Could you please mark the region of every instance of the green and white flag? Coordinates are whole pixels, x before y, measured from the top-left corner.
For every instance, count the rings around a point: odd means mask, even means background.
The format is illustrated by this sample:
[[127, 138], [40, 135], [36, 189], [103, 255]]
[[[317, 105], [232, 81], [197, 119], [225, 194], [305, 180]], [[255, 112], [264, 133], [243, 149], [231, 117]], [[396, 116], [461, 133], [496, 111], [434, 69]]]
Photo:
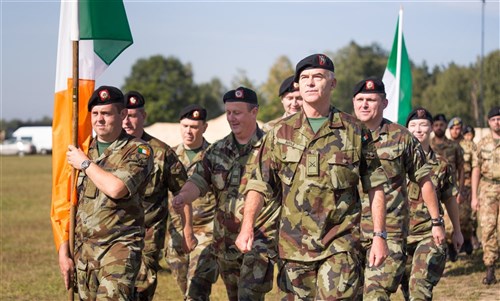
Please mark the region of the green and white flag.
[[397, 26], [392, 48], [383, 78], [388, 101], [388, 105], [384, 112], [384, 117], [394, 122], [404, 125], [407, 117], [411, 111], [412, 107], [411, 99], [412, 95], [412, 79], [410, 63], [406, 49], [403, 34], [403, 10], [400, 8]]

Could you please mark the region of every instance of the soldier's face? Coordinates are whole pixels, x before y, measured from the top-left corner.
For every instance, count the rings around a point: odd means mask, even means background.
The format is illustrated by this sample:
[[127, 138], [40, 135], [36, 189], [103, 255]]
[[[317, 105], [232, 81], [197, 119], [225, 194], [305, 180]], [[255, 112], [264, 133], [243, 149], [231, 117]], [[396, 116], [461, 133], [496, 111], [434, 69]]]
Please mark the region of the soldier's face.
[[198, 148], [202, 145], [203, 141], [203, 135], [208, 125], [207, 123], [201, 120], [193, 120], [185, 118], [180, 121], [180, 131], [184, 146], [190, 149], [194, 149]]
[[245, 139], [251, 137], [255, 129], [256, 119], [258, 108], [253, 108], [249, 110], [249, 104], [242, 102], [227, 102], [225, 105], [225, 111], [227, 115], [227, 120], [234, 135], [239, 139]]
[[493, 131], [496, 135], [500, 135], [500, 116], [495, 116], [493, 117], [492, 117], [488, 120], [489, 126], [492, 132]]
[[382, 121], [383, 115], [383, 110], [387, 107], [388, 101], [381, 94], [375, 93], [358, 93], [353, 99], [353, 105], [356, 117], [363, 122], [369, 122], [371, 121], [379, 123]]
[[106, 105], [98, 105], [93, 107], [91, 111], [91, 121], [93, 129], [96, 133], [98, 140], [102, 142], [113, 142], [120, 134], [122, 130], [122, 122], [126, 115], [128, 110], [124, 109], [119, 112], [117, 106], [113, 104], [108, 104]]
[[288, 116], [298, 112], [301, 110], [303, 101], [302, 96], [301, 96], [299, 91], [297, 89], [297, 91], [285, 93], [281, 99], [285, 112], [285, 115]]
[[460, 125], [455, 125], [451, 127], [449, 131], [450, 131], [450, 137], [454, 140], [458, 139], [461, 135], [462, 130], [462, 126]]
[[442, 138], [445, 134], [446, 127], [446, 123], [445, 122], [440, 120], [435, 120], [432, 126], [434, 133], [437, 137]]
[[122, 125], [123, 129], [129, 134], [136, 137], [141, 137], [143, 132], [144, 124], [146, 117], [146, 112], [142, 109], [127, 109], [127, 115], [125, 119], [123, 120]]
[[471, 132], [467, 132], [469, 133], [464, 134], [464, 139], [466, 140], [473, 141], [474, 137], [474, 136]]
[[336, 79], [332, 78], [329, 71], [325, 69], [308, 69], [301, 72], [299, 79], [299, 88], [304, 104], [312, 104], [318, 102], [330, 102], [330, 95], [332, 91], [336, 85]]
[[408, 130], [422, 143], [428, 141], [430, 138], [430, 134], [432, 130], [432, 127], [430, 121], [426, 119], [415, 119], [408, 122]]

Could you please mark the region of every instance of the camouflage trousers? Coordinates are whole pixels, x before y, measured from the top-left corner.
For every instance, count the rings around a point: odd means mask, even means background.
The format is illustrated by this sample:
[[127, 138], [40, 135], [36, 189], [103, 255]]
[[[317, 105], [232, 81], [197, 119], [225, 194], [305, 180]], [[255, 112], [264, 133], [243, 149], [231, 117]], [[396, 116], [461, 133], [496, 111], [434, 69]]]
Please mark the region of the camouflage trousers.
[[499, 246], [500, 218], [500, 184], [494, 184], [481, 180], [479, 187], [479, 194], [478, 198], [480, 203], [479, 217], [481, 226], [483, 253], [483, 261], [486, 266], [493, 266], [498, 258]]
[[266, 293], [272, 290], [274, 267], [273, 261], [265, 250], [254, 248], [250, 251], [234, 260], [227, 259], [221, 256], [217, 257], [221, 277], [225, 285], [229, 301], [264, 301]]
[[371, 249], [371, 240], [362, 242], [362, 257], [364, 260], [362, 263], [363, 268], [362, 283], [363, 290], [362, 291], [363, 297], [359, 297], [361, 290], [358, 294], [358, 300], [390, 300], [390, 295], [396, 292], [403, 276], [406, 262], [406, 240], [396, 240], [388, 238], [387, 241], [389, 251], [389, 255], [381, 265], [377, 267], [368, 267], [369, 260], [369, 256]]
[[408, 244], [407, 249], [408, 258], [405, 271], [401, 285], [402, 290], [405, 300], [432, 300], [432, 290], [438, 283], [443, 273], [446, 262], [447, 247], [445, 243], [440, 246], [436, 246], [432, 236], [414, 243]]
[[358, 254], [345, 252], [340, 252], [320, 261], [310, 262], [301, 262], [282, 259], [278, 261], [279, 270], [278, 279], [278, 284], [281, 300], [350, 300], [354, 298], [360, 284], [361, 265], [360, 267]]
[[194, 250], [189, 254], [185, 254], [182, 250], [181, 246], [182, 242], [178, 240], [183, 238], [179, 235], [173, 235], [171, 230], [167, 245], [167, 255], [166, 260], [179, 287], [186, 300], [209, 300], [211, 292], [212, 284], [215, 283], [218, 277], [218, 268], [216, 258], [213, 249], [213, 236], [211, 232], [207, 233], [195, 230], [195, 236], [198, 240], [198, 244]]
[[96, 252], [96, 245], [84, 244], [78, 248], [75, 254], [76, 272], [76, 276], [79, 298], [82, 300], [108, 300], [133, 301], [135, 296], [135, 280], [141, 264], [141, 248], [138, 246], [130, 246], [120, 243], [115, 243], [106, 251], [100, 249]]

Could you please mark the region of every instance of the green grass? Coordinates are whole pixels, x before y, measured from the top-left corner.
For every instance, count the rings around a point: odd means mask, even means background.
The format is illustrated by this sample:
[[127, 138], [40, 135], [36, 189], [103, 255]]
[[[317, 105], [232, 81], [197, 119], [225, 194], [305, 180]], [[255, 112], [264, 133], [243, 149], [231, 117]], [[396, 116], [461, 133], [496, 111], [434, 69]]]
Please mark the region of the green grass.
[[[51, 156], [27, 156], [25, 157], [0, 157], [0, 300], [30, 300], [43, 301], [68, 300], [59, 271], [50, 222], [51, 184]], [[481, 284], [485, 269], [481, 260], [481, 252], [476, 252], [471, 258], [461, 254], [457, 262], [447, 264], [445, 275], [435, 289], [434, 300], [500, 300], [500, 284], [488, 287]], [[156, 300], [183, 300], [172, 277], [167, 271], [160, 271]], [[221, 279], [213, 287], [212, 300], [219, 301], [227, 299]], [[272, 292], [267, 296], [266, 300], [278, 300], [275, 287]], [[403, 300], [400, 291], [393, 296], [393, 300]]]

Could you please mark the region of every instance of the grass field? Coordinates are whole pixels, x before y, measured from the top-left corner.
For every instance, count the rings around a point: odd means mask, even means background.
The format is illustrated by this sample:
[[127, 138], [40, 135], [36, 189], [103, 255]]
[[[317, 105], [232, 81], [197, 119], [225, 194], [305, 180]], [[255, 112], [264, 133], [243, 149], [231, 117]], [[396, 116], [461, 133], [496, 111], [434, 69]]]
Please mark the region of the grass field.
[[[51, 183], [51, 156], [27, 156], [25, 157], [0, 157], [0, 300], [27, 300], [46, 301], [67, 300], [59, 272], [50, 223]], [[500, 284], [488, 287], [481, 284], [485, 269], [481, 260], [481, 252], [477, 251], [471, 258], [461, 254], [457, 262], [448, 264], [443, 278], [435, 290], [435, 300], [500, 300]], [[171, 275], [161, 270], [156, 300], [183, 300]], [[220, 279], [213, 289], [212, 300], [226, 300], [224, 287]], [[275, 287], [272, 292], [267, 296], [266, 300], [278, 300]], [[398, 292], [393, 296], [393, 300], [402, 300], [402, 295]]]

